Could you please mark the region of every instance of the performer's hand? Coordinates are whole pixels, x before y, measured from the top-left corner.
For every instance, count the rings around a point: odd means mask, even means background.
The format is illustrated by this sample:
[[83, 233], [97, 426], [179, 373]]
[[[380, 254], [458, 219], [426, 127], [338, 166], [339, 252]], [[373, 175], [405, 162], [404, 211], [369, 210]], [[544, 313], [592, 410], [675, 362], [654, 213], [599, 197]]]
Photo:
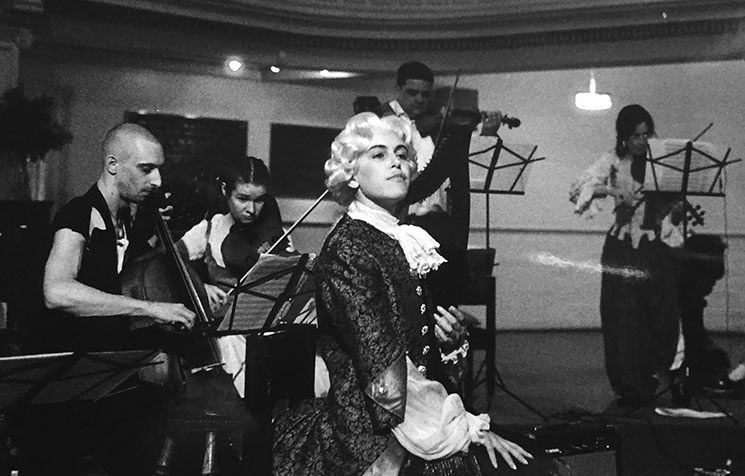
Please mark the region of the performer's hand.
[[463, 312], [451, 305], [447, 310], [441, 306], [437, 306], [437, 311], [434, 315], [436, 323], [435, 330], [435, 334], [441, 346], [458, 347], [463, 343], [468, 334], [465, 322], [466, 318]]
[[227, 293], [219, 287], [214, 285], [205, 283], [204, 285], [209, 301], [210, 307], [213, 312], [217, 311], [224, 303], [227, 297]]
[[180, 324], [188, 328], [192, 328], [196, 317], [195, 313], [188, 309], [184, 304], [178, 303], [154, 302], [150, 302], [148, 308], [150, 317], [159, 323], [166, 324]]
[[517, 444], [501, 437], [490, 431], [484, 432], [485, 439], [483, 443], [487, 451], [490, 460], [495, 469], [499, 466], [496, 454], [497, 451], [507, 463], [513, 470], [517, 469], [514, 459], [525, 465], [528, 465], [528, 459], [533, 459], [532, 455]]
[[266, 253], [271, 247], [273, 244], [274, 243], [266, 242], [265, 242], [257, 248], [257, 252], [260, 254]]
[[502, 113], [499, 111], [483, 111], [482, 114], [481, 131], [480, 136], [496, 136], [501, 124], [502, 117]]
[[158, 211], [160, 214], [163, 221], [167, 222], [171, 219], [171, 215], [174, 209], [173, 205], [167, 203], [167, 201], [171, 196], [171, 192], [163, 192], [163, 205], [158, 207]]
[[624, 204], [632, 206], [637, 202], [643, 198], [643, 194], [641, 192], [641, 188], [636, 191], [629, 191], [622, 189], [614, 187], [607, 187], [607, 193], [617, 199]]

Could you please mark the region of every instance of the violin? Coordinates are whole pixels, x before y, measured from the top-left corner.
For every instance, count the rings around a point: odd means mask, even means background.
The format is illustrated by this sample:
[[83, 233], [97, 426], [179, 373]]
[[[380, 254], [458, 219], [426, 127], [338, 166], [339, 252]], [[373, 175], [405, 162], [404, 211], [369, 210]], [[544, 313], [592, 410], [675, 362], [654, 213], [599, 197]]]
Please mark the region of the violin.
[[706, 214], [706, 211], [702, 209], [701, 205], [698, 204], [694, 206], [685, 200], [684, 204], [686, 211], [686, 219], [690, 226], [703, 226], [705, 223], [704, 215]]
[[[221, 245], [221, 250], [225, 266], [236, 278], [243, 276], [257, 261], [260, 254], [266, 252], [272, 244], [283, 234], [282, 223], [279, 208], [273, 195], [267, 194], [264, 201], [264, 206], [254, 222], [245, 224], [235, 223]], [[288, 243], [286, 240], [283, 246], [287, 247]]]
[[[460, 117], [469, 119], [477, 124], [489, 114], [487, 112], [468, 109], [454, 109], [450, 111], [450, 116], [454, 118], [458, 118]], [[509, 129], [520, 127], [521, 124], [521, 120], [515, 117], [511, 117], [507, 115], [502, 115], [500, 123], [509, 127]]]
[[[442, 124], [463, 125], [468, 125], [475, 127], [490, 113], [473, 109], [452, 109], [448, 111], [447, 120], [443, 121], [443, 115], [439, 113], [433, 114], [426, 114], [414, 121], [418, 131], [422, 137], [431, 136], [435, 136]], [[511, 129], [520, 127], [522, 121], [518, 118], [507, 115], [502, 115], [500, 122]]]
[[515, 117], [511, 117], [507, 115], [503, 115], [501, 119], [501, 123], [508, 126], [509, 129], [520, 127], [521, 123], [520, 119]]

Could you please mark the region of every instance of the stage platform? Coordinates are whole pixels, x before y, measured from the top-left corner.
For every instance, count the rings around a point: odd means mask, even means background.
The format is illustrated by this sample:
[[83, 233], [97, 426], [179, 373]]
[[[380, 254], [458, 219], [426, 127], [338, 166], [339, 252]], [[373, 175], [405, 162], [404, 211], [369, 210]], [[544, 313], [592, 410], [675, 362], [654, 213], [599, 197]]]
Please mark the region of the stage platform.
[[[745, 400], [693, 398], [690, 408], [715, 412], [725, 411], [730, 417], [707, 419], [668, 417], [657, 414], [654, 407], [630, 408], [617, 405], [604, 371], [602, 337], [599, 330], [579, 330], [575, 331], [502, 331], [497, 334], [496, 357], [497, 369], [507, 389], [522, 399], [538, 412], [531, 411], [497, 387], [489, 407], [484, 384], [477, 387], [471, 404], [476, 411], [489, 413], [493, 422], [523, 431], [541, 425], [560, 425], [573, 422], [578, 425], [610, 424], [616, 427], [621, 441], [620, 452], [623, 476], [674, 476], [695, 475], [694, 468], [722, 468], [728, 458], [733, 461], [732, 475], [745, 475], [745, 404]], [[714, 341], [734, 358], [745, 356], [745, 336], [714, 335]], [[668, 393], [660, 396], [657, 407], [675, 407]], [[480, 353], [476, 355], [476, 369], [482, 357]]]

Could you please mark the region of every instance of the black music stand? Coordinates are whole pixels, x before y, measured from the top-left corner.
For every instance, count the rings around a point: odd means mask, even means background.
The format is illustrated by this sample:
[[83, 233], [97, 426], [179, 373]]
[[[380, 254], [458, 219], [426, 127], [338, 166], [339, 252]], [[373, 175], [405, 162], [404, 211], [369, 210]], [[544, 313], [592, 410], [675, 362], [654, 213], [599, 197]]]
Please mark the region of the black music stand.
[[[537, 146], [533, 146], [526, 157], [518, 152], [504, 145], [501, 137], [497, 136], [497, 143], [493, 146], [486, 149], [469, 153], [469, 165], [473, 165], [478, 169], [486, 172], [482, 188], [470, 188], [470, 193], [485, 194], [486, 249], [490, 249], [490, 195], [525, 195], [524, 185], [527, 179], [527, 167], [531, 164], [545, 159], [545, 157], [534, 157]], [[488, 153], [493, 152], [487, 164], [470, 157]]]
[[25, 355], [0, 358], [0, 408], [10, 408], [38, 404], [65, 403], [88, 400], [96, 401], [108, 395], [128, 378], [142, 368], [156, 364], [151, 360], [159, 352], [152, 350], [133, 350], [131, 351], [99, 352], [82, 353], [78, 352], [67, 352], [51, 354]]
[[[9, 415], [13, 425], [19, 425], [15, 418], [23, 414], [25, 408], [32, 405], [69, 404], [80, 402], [95, 402], [115, 393], [115, 389], [140, 369], [157, 363], [152, 360], [159, 353], [154, 350], [134, 350], [128, 351], [94, 352], [66, 352], [46, 354], [24, 355], [0, 358], [0, 410]], [[6, 443], [11, 454], [18, 451], [13, 442], [14, 436], [9, 436]]]
[[[486, 383], [488, 400], [487, 407], [491, 407], [496, 386], [526, 408], [546, 420], [545, 416], [507, 388], [497, 368], [495, 347], [496, 333], [496, 279], [491, 273], [494, 263], [495, 250], [490, 247], [491, 222], [490, 217], [490, 195], [524, 195], [528, 169], [528, 165], [545, 159], [545, 157], [535, 157], [537, 146], [530, 146], [526, 156], [504, 144], [502, 138], [498, 136], [496, 144], [486, 149], [469, 153], [469, 157], [491, 154], [487, 162], [469, 158], [469, 165], [474, 165], [480, 171], [486, 171], [481, 188], [471, 188], [470, 193], [485, 194], [486, 250], [468, 250], [471, 256], [484, 255], [491, 261], [486, 267], [488, 275], [472, 275], [472, 284], [469, 290], [464, 293], [462, 305], [486, 305], [486, 329], [473, 328], [469, 330], [475, 347], [484, 348], [485, 358], [474, 378], [472, 352], [468, 354], [469, 366], [466, 384], [466, 393], [468, 397], [479, 384]], [[478, 263], [483, 269], [485, 263]], [[480, 377], [485, 370], [485, 377]]]
[[[731, 148], [726, 148], [721, 159], [714, 157], [714, 146], [708, 143], [676, 139], [650, 141], [644, 194], [653, 199], [646, 201], [644, 228], [653, 228], [675, 203], [682, 200], [685, 213], [693, 216], [699, 222], [703, 222], [697, 210], [690, 204], [687, 197], [691, 196], [714, 197], [724, 197], [724, 189], [721, 179], [725, 167], [741, 161], [741, 159], [730, 160]], [[683, 240], [687, 237], [688, 222], [683, 216]]]
[[[686, 249], [686, 243], [688, 239], [688, 216], [694, 223], [703, 224], [702, 213], [688, 201], [688, 196], [709, 197], [725, 197], [725, 192], [722, 177], [726, 166], [742, 161], [730, 158], [731, 148], [717, 148], [709, 143], [694, 140], [664, 139], [650, 141], [648, 148], [647, 168], [645, 176], [644, 192], [646, 204], [643, 227], [654, 229], [665, 215], [669, 213], [678, 203], [682, 203], [683, 208], [680, 218], [683, 226], [682, 241], [682, 251]], [[717, 151], [721, 151], [721, 158], [714, 157]], [[683, 329], [686, 341], [686, 326], [684, 322]], [[697, 138], [707, 131], [707, 127]], [[719, 405], [712, 401], [717, 406], [723, 410]]]
[[258, 423], [258, 436], [246, 437], [243, 444], [244, 466], [250, 470], [251, 474], [270, 475], [272, 463], [273, 407], [280, 400], [286, 399], [293, 403], [302, 399], [313, 397], [315, 362], [315, 327], [307, 323], [306, 313], [314, 293], [314, 286], [311, 271], [315, 258], [307, 254], [286, 257], [264, 254], [235, 288], [231, 309], [216, 331], [210, 334], [215, 336], [242, 335], [246, 340], [244, 401]]
[[315, 361], [315, 326], [310, 324], [279, 324], [268, 331], [259, 333], [246, 333], [245, 402], [259, 422], [259, 437], [244, 443], [244, 456], [245, 466], [250, 469], [250, 475], [271, 476], [272, 460], [273, 420], [279, 411], [300, 401], [314, 397]]
[[267, 331], [284, 320], [290, 311], [299, 314], [313, 294], [312, 286], [309, 286], [311, 269], [314, 259], [310, 254], [295, 255], [287, 257], [263, 254], [242, 281], [238, 283], [232, 291], [233, 297], [232, 304], [229, 311], [212, 335], [226, 335], [257, 331]]

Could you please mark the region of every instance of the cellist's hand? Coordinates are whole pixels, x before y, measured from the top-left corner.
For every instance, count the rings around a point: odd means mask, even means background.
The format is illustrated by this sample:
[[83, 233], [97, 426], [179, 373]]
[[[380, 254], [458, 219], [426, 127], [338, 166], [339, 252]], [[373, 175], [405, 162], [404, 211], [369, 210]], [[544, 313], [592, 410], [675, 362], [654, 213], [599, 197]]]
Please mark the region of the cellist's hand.
[[149, 317], [153, 319], [158, 323], [165, 324], [182, 325], [189, 329], [194, 326], [196, 315], [183, 304], [179, 303], [150, 302], [148, 308]]
[[173, 205], [167, 204], [167, 200], [170, 198], [171, 194], [170, 192], [163, 192], [163, 207], [159, 206], [158, 211], [160, 215], [164, 222], [168, 222], [171, 218], [171, 215], [174, 209]]

